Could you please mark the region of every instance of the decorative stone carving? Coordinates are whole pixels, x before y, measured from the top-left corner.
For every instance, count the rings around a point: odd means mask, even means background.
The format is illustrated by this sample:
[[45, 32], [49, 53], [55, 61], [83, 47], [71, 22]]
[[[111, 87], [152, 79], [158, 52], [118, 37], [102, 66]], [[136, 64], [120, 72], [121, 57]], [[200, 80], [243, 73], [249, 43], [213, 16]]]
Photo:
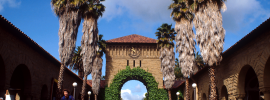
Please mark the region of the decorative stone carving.
[[131, 58], [138, 58], [141, 54], [141, 50], [139, 49], [140, 47], [136, 45], [131, 45], [128, 50], [128, 53]]

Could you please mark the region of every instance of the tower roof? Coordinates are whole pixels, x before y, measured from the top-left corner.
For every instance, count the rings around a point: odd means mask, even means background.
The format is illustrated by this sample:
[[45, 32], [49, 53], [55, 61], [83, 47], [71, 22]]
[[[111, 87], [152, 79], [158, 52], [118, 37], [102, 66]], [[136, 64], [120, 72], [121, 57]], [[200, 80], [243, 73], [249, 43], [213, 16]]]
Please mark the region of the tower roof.
[[158, 40], [147, 37], [135, 34], [133, 34], [131, 35], [125, 36], [109, 40], [106, 41], [106, 43], [157, 43], [157, 41]]

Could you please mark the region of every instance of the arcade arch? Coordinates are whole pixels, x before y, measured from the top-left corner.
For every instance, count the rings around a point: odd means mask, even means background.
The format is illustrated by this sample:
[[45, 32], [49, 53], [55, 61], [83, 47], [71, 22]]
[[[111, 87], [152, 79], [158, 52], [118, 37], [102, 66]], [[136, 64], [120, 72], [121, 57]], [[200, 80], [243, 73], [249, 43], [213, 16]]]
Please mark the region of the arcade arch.
[[259, 84], [257, 76], [255, 72], [251, 66], [247, 65], [245, 66], [241, 69], [241, 70], [239, 74], [238, 85], [238, 97], [239, 99], [252, 100], [258, 100], [260, 99], [260, 95]]
[[48, 89], [47, 85], [44, 84], [42, 87], [41, 91], [40, 100], [47, 100], [48, 98]]
[[20, 99], [24, 100], [30, 98], [32, 82], [31, 84], [31, 77], [30, 72], [26, 65], [22, 64], [20, 65], [18, 65], [15, 69], [12, 75], [10, 82], [10, 86], [9, 91], [10, 91], [10, 95], [16, 95], [18, 92], [18, 94], [20, 97]]
[[207, 97], [205, 93], [203, 93], [202, 98], [202, 100], [207, 100]]
[[265, 65], [264, 73], [263, 77], [264, 76], [263, 78], [264, 82], [264, 86], [262, 90], [261, 88], [261, 92], [263, 92], [264, 96], [264, 98], [265, 100], [270, 99], [270, 57], [269, 57]]
[[4, 97], [5, 91], [5, 87], [4, 89], [5, 86], [6, 81], [5, 83], [6, 78], [5, 67], [5, 65], [1, 55], [0, 56], [0, 97]]
[[228, 93], [227, 89], [225, 85], [223, 85], [221, 89], [221, 100], [228, 100]]

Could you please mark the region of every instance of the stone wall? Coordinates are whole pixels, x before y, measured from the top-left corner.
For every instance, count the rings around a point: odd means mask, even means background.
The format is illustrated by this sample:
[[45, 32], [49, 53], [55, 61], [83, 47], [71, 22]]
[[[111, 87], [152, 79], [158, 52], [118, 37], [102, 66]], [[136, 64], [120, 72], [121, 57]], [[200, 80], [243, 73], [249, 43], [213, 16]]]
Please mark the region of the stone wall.
[[[161, 61], [160, 63], [159, 55], [159, 51], [157, 48], [157, 44], [143, 44], [145, 43], [137, 44], [115, 44], [109, 43], [106, 49], [106, 74], [105, 78], [106, 80], [106, 84], [109, 86], [113, 79], [116, 74], [121, 70], [125, 69], [128, 64], [131, 68], [140, 66], [143, 69], [151, 73], [155, 78], [158, 83], [159, 83], [158, 88], [163, 88], [163, 78], [162, 73], [160, 67]], [[132, 51], [131, 49], [135, 50], [137, 52]], [[135, 61], [135, 66], [134, 64]]]

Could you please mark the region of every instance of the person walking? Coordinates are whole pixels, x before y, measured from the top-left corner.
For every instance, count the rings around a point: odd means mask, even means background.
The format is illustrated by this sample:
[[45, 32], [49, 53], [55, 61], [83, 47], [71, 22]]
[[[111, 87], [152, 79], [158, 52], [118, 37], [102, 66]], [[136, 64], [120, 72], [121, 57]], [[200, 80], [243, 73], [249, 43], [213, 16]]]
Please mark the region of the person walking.
[[61, 99], [62, 100], [75, 100], [72, 95], [68, 95], [70, 94], [70, 91], [68, 89], [64, 89], [63, 91], [64, 95]]

